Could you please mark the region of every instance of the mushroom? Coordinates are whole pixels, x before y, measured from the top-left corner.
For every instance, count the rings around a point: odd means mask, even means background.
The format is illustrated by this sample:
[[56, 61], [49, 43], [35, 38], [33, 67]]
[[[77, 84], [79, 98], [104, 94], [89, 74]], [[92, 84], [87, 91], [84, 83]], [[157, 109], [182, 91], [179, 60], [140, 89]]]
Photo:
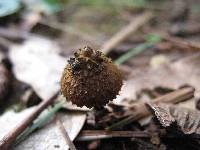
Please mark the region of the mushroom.
[[78, 51], [74, 53], [74, 57], [71, 57], [68, 61], [68, 63], [65, 68], [62, 75], [61, 80], [61, 92], [64, 96], [68, 100], [80, 107], [85, 106], [89, 108], [100, 108], [105, 105], [110, 101], [116, 98], [122, 86], [122, 77], [121, 73], [115, 64], [99, 50], [94, 50], [89, 47], [84, 47], [83, 49], [79, 49]]

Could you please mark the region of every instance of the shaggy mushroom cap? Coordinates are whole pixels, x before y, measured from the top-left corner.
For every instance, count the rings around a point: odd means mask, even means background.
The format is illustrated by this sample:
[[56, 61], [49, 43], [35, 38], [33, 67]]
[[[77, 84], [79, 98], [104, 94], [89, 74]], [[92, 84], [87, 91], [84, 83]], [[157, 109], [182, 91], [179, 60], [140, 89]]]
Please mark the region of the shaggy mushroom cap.
[[122, 85], [122, 76], [116, 65], [100, 51], [91, 49], [90, 47], [86, 47], [81, 49], [74, 53], [74, 57], [70, 58], [67, 65], [64, 70], [61, 79], [61, 92], [66, 98], [68, 100], [80, 107], [85, 106], [89, 108], [96, 107], [100, 107], [106, 105], [108, 102], [113, 100], [118, 95]]

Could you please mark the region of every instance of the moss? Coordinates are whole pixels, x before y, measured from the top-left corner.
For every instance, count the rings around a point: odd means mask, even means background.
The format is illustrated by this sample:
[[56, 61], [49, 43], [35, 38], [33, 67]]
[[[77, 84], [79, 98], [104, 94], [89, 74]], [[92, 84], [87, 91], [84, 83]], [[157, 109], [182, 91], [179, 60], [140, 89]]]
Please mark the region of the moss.
[[121, 88], [122, 84], [122, 76], [115, 64], [100, 51], [92, 49], [88, 47], [84, 47], [86, 48], [81, 49], [74, 53], [74, 57], [70, 58], [67, 65], [64, 70], [61, 79], [61, 93], [65, 96], [67, 100], [69, 100], [74, 104], [81, 107], [86, 105], [88, 108], [95, 107], [100, 107], [106, 105], [110, 101], [116, 98]]

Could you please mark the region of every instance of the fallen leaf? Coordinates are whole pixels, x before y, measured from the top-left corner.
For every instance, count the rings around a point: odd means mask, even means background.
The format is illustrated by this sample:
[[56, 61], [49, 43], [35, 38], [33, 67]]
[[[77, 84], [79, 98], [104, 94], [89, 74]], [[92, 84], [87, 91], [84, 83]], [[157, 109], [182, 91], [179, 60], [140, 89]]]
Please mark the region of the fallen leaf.
[[200, 134], [200, 111], [195, 110], [187, 108], [177, 106], [173, 105], [161, 104], [155, 105], [157, 104], [148, 104], [153, 111], [158, 120], [161, 124], [164, 127], [168, 127], [172, 125], [172, 123], [175, 123], [175, 121], [177, 125], [181, 130], [182, 132], [186, 134], [190, 134], [194, 133], [196, 134]]
[[126, 102], [130, 102], [137, 99], [137, 93], [143, 89], [153, 89], [157, 87], [164, 87], [172, 89], [177, 89], [182, 86], [187, 85], [193, 86], [196, 90], [196, 94], [200, 93], [200, 68], [199, 70], [200, 62], [200, 53], [194, 55], [186, 57], [175, 62], [170, 64], [162, 65], [159, 67], [154, 68], [156, 67], [145, 68], [142, 70], [134, 70], [130, 76], [128, 80], [125, 81], [119, 96], [115, 99], [115, 103], [119, 104], [126, 100]]
[[50, 40], [40, 37], [32, 37], [26, 41], [21, 45], [15, 45], [10, 48], [9, 55], [10, 59], [13, 64], [13, 70], [15, 75], [17, 79], [26, 83], [30, 84], [39, 96], [43, 99], [47, 99], [50, 97], [59, 90], [59, 84], [60, 76], [64, 67], [66, 62], [66, 58], [60, 56], [59, 53], [59, 46], [54, 42]]
[[[28, 150], [47, 150], [52, 149], [64, 150], [69, 148], [65, 141], [63, 136], [57, 125], [55, 121], [52, 121], [52, 122], [45, 126], [41, 129], [37, 131], [32, 134], [25, 140], [13, 149], [16, 150], [23, 150], [21, 149]], [[77, 113], [71, 112], [72, 113], [67, 112], [69, 113], [59, 113], [61, 120], [69, 136], [72, 141], [75, 139], [79, 132], [82, 128], [84, 124], [86, 117], [87, 116], [83, 113], [81, 113], [75, 112]]]
[[[30, 135], [23, 141], [13, 148], [13, 150], [39, 150], [52, 149], [56, 149], [61, 150], [68, 149], [68, 147], [66, 144], [61, 132], [54, 121], [53, 120], [47, 124], [43, 127]], [[74, 112], [66, 112], [64, 113], [59, 113], [59, 115], [63, 124], [65, 128], [68, 133], [71, 140], [74, 140], [83, 126], [86, 118], [86, 116], [84, 113]], [[1, 116], [0, 121], [0, 138], [1, 138], [16, 125], [30, 113], [35, 108], [33, 107], [28, 109], [27, 109], [19, 113], [16, 113], [12, 111], [7, 112], [3, 115]]]
[[33, 111], [34, 107], [27, 109], [23, 111], [20, 113], [16, 113], [12, 110], [13, 111], [9, 111], [5, 113], [2, 116], [1, 114], [0, 121], [0, 139], [2, 139], [5, 134], [13, 128], [22, 120], [29, 114]]
[[162, 106], [153, 104], [149, 104], [150, 108], [153, 110], [155, 115], [161, 124], [161, 125], [165, 127], [169, 127], [171, 124], [175, 122], [175, 120], [170, 113], [169, 107], [165, 107], [163, 108]]

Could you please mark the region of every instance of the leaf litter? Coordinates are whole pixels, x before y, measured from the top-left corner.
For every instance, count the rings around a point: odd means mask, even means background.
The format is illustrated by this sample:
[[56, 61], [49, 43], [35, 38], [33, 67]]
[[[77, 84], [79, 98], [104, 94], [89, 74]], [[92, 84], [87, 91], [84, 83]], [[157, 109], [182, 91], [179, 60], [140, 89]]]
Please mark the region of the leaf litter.
[[[57, 125], [55, 121], [52, 121], [46, 125], [41, 129], [37, 131], [32, 134], [18, 145], [13, 149], [15, 150], [19, 150], [23, 149], [32, 150], [32, 149], [37, 150], [56, 149], [64, 150], [69, 148], [66, 144], [62, 134]], [[82, 128], [84, 124], [86, 116], [85, 114], [79, 112], [73, 113], [75, 112], [67, 113], [59, 113], [59, 115], [64, 126], [71, 140], [73, 141], [78, 134]]]
[[161, 124], [164, 127], [168, 127], [173, 126], [171, 125], [175, 123], [177, 125], [177, 129], [180, 129], [183, 133], [188, 134], [200, 134], [200, 111], [182, 107], [173, 105], [159, 104], [158, 105], [152, 104], [148, 104], [153, 111], [158, 120]]
[[[49, 122], [49, 123], [45, 125], [39, 130], [38, 130], [29, 136], [19, 144], [13, 148], [11, 149], [18, 150], [23, 150], [21, 149], [31, 150], [34, 148], [35, 150], [48, 149], [55, 149], [55, 148], [63, 150], [68, 148], [62, 135], [55, 122], [52, 118]], [[59, 113], [59, 115], [65, 128], [68, 133], [71, 140], [74, 140], [82, 128], [84, 124], [86, 116], [84, 113], [76, 112], [62, 112], [64, 113]], [[31, 107], [19, 113], [15, 113], [14, 111], [9, 111], [2, 115], [0, 119], [0, 123], [2, 127], [0, 129], [0, 138], [1, 138], [10, 130], [22, 120], [30, 113], [33, 111], [34, 107]]]
[[9, 53], [9, 57], [11, 61], [13, 64], [13, 70], [15, 75], [17, 79], [26, 83], [30, 84], [39, 96], [43, 99], [47, 99], [50, 97], [59, 90], [59, 86], [60, 74], [61, 74], [67, 59], [59, 55], [60, 51], [59, 47], [56, 43], [51, 40], [41, 37], [32, 37], [26, 41], [21, 45], [15, 45], [11, 46]]
[[199, 71], [198, 67], [200, 64], [200, 53], [197, 54], [188, 56], [172, 63], [168, 63], [155, 68], [156, 67], [145, 68], [141, 70], [137, 71], [133, 71], [129, 77], [129, 79], [124, 82], [124, 86], [122, 88], [120, 95], [115, 101], [117, 103], [123, 103], [123, 101], [126, 103], [136, 100], [138, 92], [143, 90], [144, 89], [153, 89], [157, 87], [162, 87], [172, 89], [176, 89], [182, 86], [188, 85], [193, 86], [196, 90], [196, 94], [197, 96], [200, 90], [200, 82], [199, 84], [200, 78], [200, 69]]
[[[134, 71], [132, 74], [126, 82], [129, 84], [129, 86], [127, 89], [127, 84], [124, 85], [125, 89], [126, 90], [122, 90], [119, 99], [121, 98], [121, 100], [128, 99], [128, 100], [130, 102], [135, 99], [138, 93], [136, 92], [140, 91], [145, 88], [150, 89], [154, 88], [159, 85], [160, 86], [172, 88], [174, 89], [183, 85], [192, 83], [193, 86], [197, 85], [194, 81], [188, 80], [177, 81], [177, 78], [181, 79], [180, 78], [181, 74], [180, 76], [177, 72], [173, 74], [172, 72], [177, 69], [182, 65], [187, 68], [188, 66], [187, 74], [190, 74], [191, 70], [189, 69], [191, 66], [195, 67], [198, 63], [198, 62], [199, 55], [191, 56], [187, 58], [185, 58], [181, 60], [166, 66], [164, 66], [153, 68], [148, 69], [150, 70], [144, 70], [148, 73], [144, 74], [149, 77], [145, 79], [149, 81], [146, 83], [142, 85], [144, 86], [139, 88], [136, 86], [139, 86], [142, 82], [143, 77], [144, 79], [144, 75], [141, 71], [139, 75], [137, 78], [132, 78], [134, 73]], [[22, 150], [25, 146], [27, 148], [35, 145], [36, 141], [35, 140], [34, 145], [32, 145], [33, 143], [31, 139], [35, 137], [35, 139], [36, 139], [40, 138], [40, 134], [37, 132], [41, 132], [43, 134], [46, 132], [42, 130], [44, 130], [47, 128], [43, 128], [30, 135], [25, 141], [20, 144], [19, 144], [17, 148], [20, 147]], [[157, 79], [162, 78], [159, 80], [163, 80], [163, 76], [166, 75], [166, 73], [172, 75], [171, 80], [168, 85], [158, 84], [161, 82]], [[25, 81], [32, 85], [36, 91], [36, 92], [40, 92], [39, 88], [41, 89], [45, 86], [42, 86], [38, 88], [37, 87], [34, 82], [35, 78], [33, 79]], [[47, 97], [52, 92], [48, 92], [51, 90], [49, 89], [48, 89], [45, 96], [43, 94], [43, 97]], [[131, 93], [130, 97], [128, 98], [127, 97], [126, 93]], [[189, 62], [194, 60], [193, 59], [197, 61], [196, 62], [195, 64]], [[118, 101], [117, 105], [118, 104], [122, 104], [123, 101]], [[198, 71], [196, 71], [194, 76], [197, 77], [196, 72], [198, 75]], [[38, 143], [38, 145], [39, 145], [46, 142], [42, 141], [44, 142]], [[43, 145], [40, 145], [45, 147], [49, 144], [45, 145], [47, 144]], [[45, 76], [42, 77], [41, 80], [45, 78]], [[55, 81], [54, 85], [58, 84]], [[52, 132], [55, 132], [55, 129], [53, 129]], [[54, 137], [55, 140], [55, 134], [51, 137]], [[46, 133], [51, 135], [53, 133]], [[20, 77], [21, 73], [18, 72]], [[131, 81], [131, 86], [130, 86], [130, 82], [128, 81]], [[50, 132], [50, 129], [47, 131]], [[166, 68], [168, 69], [166, 72]], [[27, 73], [27, 77], [29, 76]], [[130, 88], [132, 92], [130, 92]], [[135, 88], [135, 92], [133, 91]], [[65, 143], [64, 141], [63, 139], [63, 143]], [[54, 145], [49, 145], [51, 146], [53, 146]], [[10, 56], [11, 58], [11, 53]], [[152, 82], [155, 81], [157, 82]], [[173, 85], [175, 84], [176, 86]], [[30, 141], [30, 146], [29, 144]]]

